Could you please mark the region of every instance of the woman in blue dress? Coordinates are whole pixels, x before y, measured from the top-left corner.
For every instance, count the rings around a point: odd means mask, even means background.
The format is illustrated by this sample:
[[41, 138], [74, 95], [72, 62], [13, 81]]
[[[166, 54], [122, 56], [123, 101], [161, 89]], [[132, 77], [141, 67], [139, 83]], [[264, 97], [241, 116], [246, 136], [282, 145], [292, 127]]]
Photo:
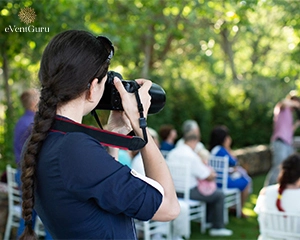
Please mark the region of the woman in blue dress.
[[[217, 156], [228, 156], [229, 161], [228, 188], [238, 188], [241, 192], [241, 200], [242, 208], [246, 201], [248, 196], [251, 189], [251, 179], [247, 173], [245, 169], [238, 165], [238, 161], [231, 152], [231, 146], [232, 140], [227, 127], [223, 125], [219, 126], [216, 126], [212, 131], [210, 136], [209, 149], [212, 155]], [[241, 215], [245, 216], [244, 214]]]

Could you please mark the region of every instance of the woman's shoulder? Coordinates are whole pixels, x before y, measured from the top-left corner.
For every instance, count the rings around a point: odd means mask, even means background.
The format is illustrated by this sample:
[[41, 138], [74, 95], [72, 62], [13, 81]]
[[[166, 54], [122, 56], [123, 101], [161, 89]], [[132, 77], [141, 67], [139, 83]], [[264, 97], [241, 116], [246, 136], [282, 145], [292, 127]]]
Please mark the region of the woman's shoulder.
[[278, 193], [278, 189], [279, 185], [277, 184], [273, 184], [275, 185], [271, 185], [263, 187], [260, 191], [259, 195], [265, 196], [266, 195], [271, 195], [276, 194]]
[[215, 146], [211, 151], [211, 154], [217, 156], [223, 157], [224, 156], [229, 155], [229, 154], [226, 149], [222, 146], [220, 145]]

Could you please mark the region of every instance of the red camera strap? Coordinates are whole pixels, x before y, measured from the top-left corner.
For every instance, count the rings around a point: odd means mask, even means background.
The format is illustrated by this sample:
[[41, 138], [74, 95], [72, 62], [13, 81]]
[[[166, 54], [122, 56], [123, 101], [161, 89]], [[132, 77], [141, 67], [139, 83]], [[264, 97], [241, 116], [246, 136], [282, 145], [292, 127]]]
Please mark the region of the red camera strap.
[[82, 124], [80, 124], [70, 120], [58, 117], [57, 116], [51, 129], [52, 130], [62, 132], [82, 132], [94, 138], [99, 141], [102, 145], [107, 146], [125, 149], [132, 150], [139, 150], [145, 146], [147, 142], [141, 138], [136, 136], [132, 136], [124, 135], [112, 132], [89, 126]]

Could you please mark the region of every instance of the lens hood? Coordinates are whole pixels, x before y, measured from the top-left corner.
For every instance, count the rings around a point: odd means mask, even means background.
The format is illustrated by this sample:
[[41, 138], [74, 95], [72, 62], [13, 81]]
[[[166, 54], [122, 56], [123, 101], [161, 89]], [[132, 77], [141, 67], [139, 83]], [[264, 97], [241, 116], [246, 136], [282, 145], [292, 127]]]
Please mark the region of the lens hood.
[[149, 93], [151, 97], [151, 104], [149, 109], [148, 114], [154, 114], [159, 112], [164, 108], [166, 100], [166, 95], [164, 90], [160, 85], [153, 83], [152, 84], [152, 85], [150, 89], [149, 88]]

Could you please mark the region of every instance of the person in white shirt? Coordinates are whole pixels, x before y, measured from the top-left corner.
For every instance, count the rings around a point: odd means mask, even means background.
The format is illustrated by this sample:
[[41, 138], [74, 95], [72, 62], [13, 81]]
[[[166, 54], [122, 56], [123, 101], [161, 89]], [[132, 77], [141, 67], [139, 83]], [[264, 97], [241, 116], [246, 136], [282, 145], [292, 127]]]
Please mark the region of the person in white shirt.
[[300, 157], [299, 153], [294, 153], [287, 158], [282, 162], [280, 172], [278, 178], [278, 184], [272, 185], [265, 187], [261, 190], [254, 209], [257, 214], [264, 210], [273, 210], [291, 212], [296, 212], [300, 213], [300, 206], [299, 202], [300, 196]]
[[[193, 133], [197, 135], [199, 135], [199, 140], [194, 150], [200, 157], [204, 162], [207, 162], [210, 156], [210, 152], [209, 152], [201, 141], [201, 131], [199, 126], [197, 122], [194, 120], [189, 119], [189, 120], [184, 121], [182, 128], [183, 135], [191, 133]], [[179, 146], [184, 143], [184, 137], [182, 137], [176, 142], [176, 146]]]
[[[208, 220], [211, 220], [212, 226], [209, 233], [212, 236], [228, 236], [232, 235], [232, 231], [224, 228], [223, 214], [224, 202], [224, 195], [221, 189], [217, 189], [210, 195], [204, 195], [198, 191], [198, 180], [204, 180], [215, 181], [216, 173], [206, 165], [203, 162], [200, 157], [195, 151], [196, 146], [199, 142], [199, 135], [193, 131], [184, 133], [184, 143], [177, 146], [168, 154], [167, 161], [184, 162], [188, 163], [192, 166], [191, 170], [190, 183], [190, 198], [195, 200], [199, 200], [207, 203], [208, 215]], [[172, 176], [175, 182], [176, 176]]]
[[[300, 157], [299, 153], [293, 153], [282, 162], [278, 178], [278, 184], [270, 185], [263, 188], [261, 190], [255, 206], [254, 210], [258, 215], [258, 219], [259, 225], [266, 221], [264, 215], [259, 215], [264, 211], [277, 211], [294, 213], [299, 214], [300, 212], [300, 206], [299, 202], [300, 196]], [[260, 235], [258, 239], [264, 239], [264, 237]], [[300, 232], [300, 226], [297, 227], [299, 234]]]

